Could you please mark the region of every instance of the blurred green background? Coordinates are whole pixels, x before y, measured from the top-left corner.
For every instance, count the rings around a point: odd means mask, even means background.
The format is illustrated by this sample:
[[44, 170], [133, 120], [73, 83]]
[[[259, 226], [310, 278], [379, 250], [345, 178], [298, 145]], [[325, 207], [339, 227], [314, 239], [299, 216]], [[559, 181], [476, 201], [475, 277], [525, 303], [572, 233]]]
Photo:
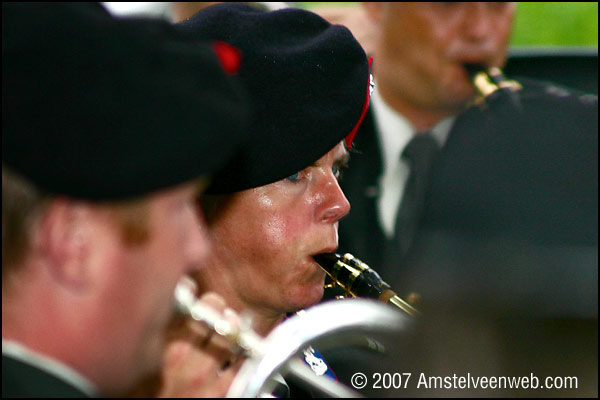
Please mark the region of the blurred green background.
[[[517, 9], [511, 42], [512, 46], [598, 46], [598, 2], [518, 2]], [[298, 2], [299, 6], [309, 9], [318, 5], [331, 4], [351, 6], [358, 6], [357, 2], [334, 3], [312, 2]]]
[[510, 44], [518, 46], [549, 46], [553, 45], [564, 46], [598, 46], [598, 2], [542, 3], [523, 2], [518, 3], [514, 29]]

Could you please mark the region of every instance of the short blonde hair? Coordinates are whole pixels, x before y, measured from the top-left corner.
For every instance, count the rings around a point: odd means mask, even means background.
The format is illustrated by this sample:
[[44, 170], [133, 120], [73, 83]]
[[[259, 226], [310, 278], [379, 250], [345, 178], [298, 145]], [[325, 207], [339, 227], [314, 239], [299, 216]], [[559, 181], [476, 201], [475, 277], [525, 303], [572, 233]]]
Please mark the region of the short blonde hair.
[[[2, 171], [2, 276], [3, 282], [24, 259], [30, 249], [32, 230], [36, 222], [38, 222], [56, 196], [45, 192], [41, 190], [25, 178], [3, 166]], [[145, 243], [149, 237], [148, 215], [149, 210], [147, 197], [138, 199], [114, 202], [104, 204], [115, 217], [124, 243], [132, 246]]]
[[53, 197], [38, 189], [24, 178], [3, 166], [2, 171], [2, 275], [3, 283], [9, 271], [22, 260], [29, 249], [31, 229], [41, 216]]

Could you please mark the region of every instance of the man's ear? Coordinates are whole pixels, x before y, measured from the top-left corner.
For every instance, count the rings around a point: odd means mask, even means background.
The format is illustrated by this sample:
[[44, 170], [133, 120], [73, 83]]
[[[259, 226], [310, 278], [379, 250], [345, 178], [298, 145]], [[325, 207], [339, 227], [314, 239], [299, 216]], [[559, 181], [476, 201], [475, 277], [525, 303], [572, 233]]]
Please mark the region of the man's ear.
[[87, 286], [91, 273], [89, 264], [92, 244], [93, 220], [91, 215], [92, 211], [90, 206], [82, 202], [59, 197], [51, 203], [40, 222], [39, 228], [35, 237], [35, 245], [45, 259], [49, 274], [59, 284], [65, 285], [73, 289], [79, 290]]

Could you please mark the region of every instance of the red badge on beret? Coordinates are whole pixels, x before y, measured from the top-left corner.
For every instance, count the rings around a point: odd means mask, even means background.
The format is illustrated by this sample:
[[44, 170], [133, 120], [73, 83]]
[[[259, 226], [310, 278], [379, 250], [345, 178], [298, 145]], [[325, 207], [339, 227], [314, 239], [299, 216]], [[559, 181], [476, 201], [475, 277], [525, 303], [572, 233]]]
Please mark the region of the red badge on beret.
[[241, 53], [239, 49], [224, 42], [220, 41], [215, 41], [213, 48], [214, 51], [218, 57], [221, 64], [225, 72], [229, 74], [235, 74], [239, 71], [240, 67], [241, 59]]

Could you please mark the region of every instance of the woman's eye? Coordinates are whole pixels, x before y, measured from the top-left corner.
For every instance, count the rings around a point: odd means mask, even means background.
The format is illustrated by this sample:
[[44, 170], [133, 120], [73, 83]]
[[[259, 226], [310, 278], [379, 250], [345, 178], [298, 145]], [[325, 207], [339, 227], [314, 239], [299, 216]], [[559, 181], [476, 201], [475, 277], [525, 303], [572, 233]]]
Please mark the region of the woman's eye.
[[288, 180], [294, 182], [298, 180], [299, 179], [299, 175], [300, 173], [298, 172], [294, 174], [289, 176], [290, 177], [287, 177]]
[[332, 170], [332, 171], [334, 175], [338, 181], [342, 179], [344, 172], [344, 168], [348, 167], [346, 166], [348, 165], [344, 163], [342, 164], [337, 164], [333, 165]]
[[336, 178], [339, 178], [341, 173], [340, 169], [338, 165], [333, 165], [332, 170], [333, 173]]

